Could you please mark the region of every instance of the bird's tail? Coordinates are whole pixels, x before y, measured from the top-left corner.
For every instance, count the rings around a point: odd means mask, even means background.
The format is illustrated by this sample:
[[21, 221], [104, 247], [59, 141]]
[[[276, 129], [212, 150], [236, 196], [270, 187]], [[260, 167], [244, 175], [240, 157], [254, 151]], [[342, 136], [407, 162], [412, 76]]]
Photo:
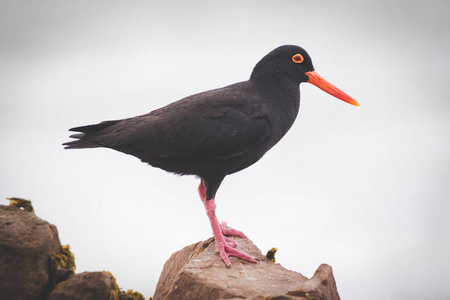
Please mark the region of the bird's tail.
[[70, 138], [74, 138], [75, 140], [63, 143], [64, 149], [71, 149], [94, 148], [100, 147], [104, 146], [93, 141], [90, 137], [96, 136], [101, 131], [119, 122], [118, 120], [116, 121], [107, 121], [99, 123], [99, 124], [77, 127], [69, 129], [69, 131], [79, 132], [70, 136]]

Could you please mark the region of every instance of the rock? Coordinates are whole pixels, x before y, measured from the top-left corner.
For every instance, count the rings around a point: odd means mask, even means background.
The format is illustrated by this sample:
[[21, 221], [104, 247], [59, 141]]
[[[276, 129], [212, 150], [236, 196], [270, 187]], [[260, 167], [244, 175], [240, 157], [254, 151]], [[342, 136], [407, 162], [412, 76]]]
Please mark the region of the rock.
[[331, 266], [325, 264], [321, 264], [311, 279], [301, 284], [295, 289], [289, 292], [288, 291], [288, 295], [297, 296], [304, 296], [310, 299], [334, 299], [338, 300], [340, 299], [339, 295], [337, 291], [336, 283], [333, 275]]
[[19, 198], [9, 198], [10, 206], [0, 205], [0, 300], [34, 300], [61, 299], [74, 300], [78, 299], [135, 300], [144, 300], [142, 294], [130, 290], [121, 292], [112, 274], [108, 272], [86, 272], [81, 274], [73, 275], [75, 271], [75, 258], [68, 245], [62, 247], [60, 243], [57, 230], [55, 226], [35, 216], [31, 201]]
[[231, 267], [227, 269], [215, 248], [215, 242], [211, 239], [188, 246], [173, 254], [165, 264], [155, 291], [154, 300], [167, 299], [200, 299], [204, 300], [215, 299], [247, 299], [262, 300], [307, 299], [340, 300], [331, 268], [327, 265], [321, 265], [311, 280], [299, 273], [285, 269], [284, 267], [267, 259], [255, 245], [249, 240], [233, 237], [237, 241], [239, 250], [245, 252], [259, 260], [259, 263], [250, 263], [230, 256]]
[[49, 259], [51, 255], [60, 251], [61, 247], [57, 230], [55, 226], [35, 216], [33, 212], [23, 210], [15, 206], [6, 206], [0, 205], [0, 294], [3, 299], [8, 299], [12, 300], [17, 299], [23, 300], [32, 299], [46, 299], [51, 287]]
[[120, 290], [113, 275], [109, 272], [102, 271], [104, 272], [85, 272], [80, 274], [72, 275], [66, 280], [58, 283], [49, 296], [47, 300], [146, 300], [140, 293], [131, 290], [121, 291]]
[[86, 272], [74, 275], [71, 275], [68, 279], [57, 284], [48, 298], [48, 300], [118, 300], [119, 289], [113, 276], [108, 272]]

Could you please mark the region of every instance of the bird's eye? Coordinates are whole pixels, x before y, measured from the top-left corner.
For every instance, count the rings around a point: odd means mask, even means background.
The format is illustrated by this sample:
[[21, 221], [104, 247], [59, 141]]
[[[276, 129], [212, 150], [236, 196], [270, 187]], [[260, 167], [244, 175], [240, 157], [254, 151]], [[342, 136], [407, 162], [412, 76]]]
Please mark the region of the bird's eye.
[[292, 58], [293, 62], [298, 63], [302, 63], [304, 60], [303, 56], [300, 54], [295, 54]]

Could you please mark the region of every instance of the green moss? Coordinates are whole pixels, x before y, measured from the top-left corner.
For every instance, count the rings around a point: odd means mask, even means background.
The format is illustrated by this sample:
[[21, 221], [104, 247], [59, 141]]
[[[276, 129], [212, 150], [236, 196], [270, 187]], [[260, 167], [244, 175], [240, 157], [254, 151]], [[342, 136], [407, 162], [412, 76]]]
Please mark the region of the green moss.
[[271, 249], [267, 252], [266, 257], [273, 262], [275, 262], [276, 261], [275, 256], [276, 251], [277, 253], [277, 248], [273, 248]]
[[132, 290], [127, 290], [127, 292], [121, 291], [119, 294], [119, 300], [145, 300], [144, 296], [140, 293], [139, 292], [135, 292]]
[[[110, 297], [109, 300], [145, 300], [145, 299], [142, 294], [138, 292], [134, 292], [133, 290], [121, 291], [117, 284], [115, 277], [113, 276], [111, 272], [107, 271], [102, 271], [110, 275], [113, 281], [114, 286], [110, 293]], [[152, 298], [151, 297], [147, 300], [151, 300]]]
[[34, 213], [34, 210], [30, 200], [28, 200], [20, 198], [12, 197], [13, 198], [8, 198], [6, 199], [10, 201], [9, 206], [14, 206], [20, 208], [21, 208], [26, 211]]
[[54, 286], [58, 283], [67, 279], [71, 275], [75, 273], [76, 266], [75, 265], [75, 259], [74, 254], [70, 250], [70, 245], [62, 246], [60, 252], [58, 253], [51, 254], [50, 258], [51, 272], [52, 281]]
[[107, 271], [103, 271], [103, 273], [105, 273], [111, 276], [113, 283], [113, 287], [110, 292], [110, 295], [109, 300], [119, 300], [119, 296], [120, 290], [119, 286], [118, 286], [115, 278], [111, 272]]

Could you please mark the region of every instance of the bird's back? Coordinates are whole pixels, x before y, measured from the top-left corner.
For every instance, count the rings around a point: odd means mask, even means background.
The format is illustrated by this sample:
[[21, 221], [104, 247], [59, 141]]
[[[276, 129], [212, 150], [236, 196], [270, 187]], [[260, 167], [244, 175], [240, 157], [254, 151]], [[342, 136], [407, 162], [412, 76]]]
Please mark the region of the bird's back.
[[[74, 128], [70, 131], [82, 132], [71, 136], [78, 139], [64, 144], [68, 148], [85, 148], [102, 147], [111, 148], [135, 156], [152, 165], [168, 171], [180, 174], [194, 174], [200, 176], [206, 176], [212, 173], [220, 173], [224, 175], [238, 171], [254, 163], [281, 138], [284, 133], [274, 134], [282, 129], [279, 125], [273, 126], [276, 121], [269, 112], [273, 108], [270, 100], [263, 96], [255, 84], [247, 81], [190, 96], [144, 115], [121, 120], [107, 121], [98, 124]], [[274, 136], [280, 136], [277, 141], [273, 141]]]

